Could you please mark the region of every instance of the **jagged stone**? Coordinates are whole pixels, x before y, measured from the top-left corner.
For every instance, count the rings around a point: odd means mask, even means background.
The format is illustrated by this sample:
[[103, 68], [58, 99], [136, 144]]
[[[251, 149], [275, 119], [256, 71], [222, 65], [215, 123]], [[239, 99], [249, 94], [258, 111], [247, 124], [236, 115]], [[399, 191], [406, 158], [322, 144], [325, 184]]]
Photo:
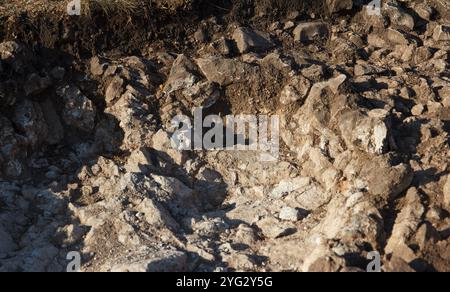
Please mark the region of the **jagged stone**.
[[444, 186], [443, 192], [444, 196], [444, 203], [448, 210], [449, 208], [450, 210], [450, 177], [449, 175]]
[[258, 52], [262, 52], [266, 51], [271, 48], [273, 44], [270, 40], [269, 36], [263, 33], [256, 31], [252, 30], [251, 28], [240, 27], [235, 30], [233, 34], [233, 38], [236, 43], [239, 50], [242, 55], [251, 51]]
[[417, 258], [415, 253], [408, 245], [409, 238], [414, 234], [418, 227], [425, 210], [421, 202], [421, 199], [416, 189], [413, 188], [408, 191], [406, 198], [405, 206], [397, 217], [392, 234], [385, 249], [387, 254], [393, 254], [408, 263], [410, 263]]
[[297, 102], [302, 102], [309, 92], [311, 86], [310, 81], [302, 76], [297, 76], [292, 79], [283, 89], [280, 94], [280, 102], [284, 105], [286, 105]]
[[248, 76], [253, 74], [254, 70], [252, 66], [238, 61], [233, 59], [227, 59], [216, 57], [211, 57], [207, 58], [197, 59], [196, 61], [199, 67], [202, 72], [210, 82], [214, 82], [222, 86], [226, 86], [238, 82], [244, 82], [248, 77]]
[[351, 10], [353, 7], [353, 0], [327, 0], [327, 6], [330, 12], [333, 13], [339, 12], [345, 10]]
[[106, 264], [103, 270], [113, 272], [172, 272], [176, 271], [178, 272], [182, 272], [186, 271], [187, 267], [187, 256], [184, 252], [172, 251], [168, 251], [162, 251], [135, 259], [129, 259], [125, 258], [119, 261], [119, 263], [110, 263]]
[[434, 32], [433, 37], [435, 41], [450, 41], [450, 26], [440, 25], [439, 25], [435, 28]]
[[311, 22], [309, 23], [304, 23], [300, 24], [295, 28], [293, 33], [295, 41], [299, 41], [303, 42], [310, 41], [317, 39], [320, 39], [328, 37], [330, 33], [328, 25], [322, 22]]
[[168, 79], [164, 88], [164, 91], [168, 94], [181, 89], [185, 89], [190, 87], [197, 82], [198, 78], [195, 74], [196, 68], [194, 63], [185, 56], [186, 55], [180, 54], [174, 62], [171, 69]]
[[64, 108], [62, 116], [63, 119], [66, 124], [82, 131], [89, 132], [93, 130], [95, 125], [95, 120], [96, 110], [94, 105], [92, 101], [87, 98], [80, 90], [80, 89], [72, 85], [67, 85], [58, 89], [58, 94], [62, 99], [64, 103]]

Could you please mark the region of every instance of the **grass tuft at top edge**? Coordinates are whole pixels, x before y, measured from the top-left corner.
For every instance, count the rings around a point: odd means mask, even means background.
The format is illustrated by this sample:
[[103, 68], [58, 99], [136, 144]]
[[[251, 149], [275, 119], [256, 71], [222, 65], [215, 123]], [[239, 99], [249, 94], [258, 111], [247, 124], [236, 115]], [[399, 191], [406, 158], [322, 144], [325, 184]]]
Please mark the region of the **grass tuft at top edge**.
[[90, 15], [94, 11], [102, 11], [107, 15], [118, 14], [122, 14], [131, 15], [138, 14], [141, 9], [146, 5], [151, 5], [152, 0], [81, 0], [82, 10], [84, 15]]

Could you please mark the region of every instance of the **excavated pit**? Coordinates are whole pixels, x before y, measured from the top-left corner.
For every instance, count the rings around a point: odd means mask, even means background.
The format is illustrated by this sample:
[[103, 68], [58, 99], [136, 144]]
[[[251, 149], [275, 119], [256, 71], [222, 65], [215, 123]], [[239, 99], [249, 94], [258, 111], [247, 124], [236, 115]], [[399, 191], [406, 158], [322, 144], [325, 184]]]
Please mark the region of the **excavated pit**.
[[[383, 256], [383, 271], [449, 271], [450, 253], [449, 99], [450, 95], [449, 52], [450, 33], [435, 37], [438, 24], [445, 26], [450, 20], [444, 1], [428, 1], [435, 11], [426, 19], [427, 11], [416, 0], [408, 5], [400, 1], [380, 19], [366, 16], [363, 6], [366, 1], [353, 1], [353, 9], [333, 9], [323, 1], [266, 0], [262, 1], [159, 1], [130, 14], [109, 15], [94, 9], [87, 15], [67, 17], [64, 3], [4, 6], [0, 9], [0, 237], [0, 271], [66, 271], [69, 251], [81, 253], [83, 271], [365, 271], [368, 252], [377, 251]], [[170, 124], [175, 115], [184, 114], [192, 118], [192, 109], [205, 106], [204, 115], [246, 114], [280, 116], [280, 156], [276, 162], [261, 161], [259, 151], [178, 151], [170, 146]], [[314, 31], [295, 32], [300, 25], [309, 22], [325, 24]]]

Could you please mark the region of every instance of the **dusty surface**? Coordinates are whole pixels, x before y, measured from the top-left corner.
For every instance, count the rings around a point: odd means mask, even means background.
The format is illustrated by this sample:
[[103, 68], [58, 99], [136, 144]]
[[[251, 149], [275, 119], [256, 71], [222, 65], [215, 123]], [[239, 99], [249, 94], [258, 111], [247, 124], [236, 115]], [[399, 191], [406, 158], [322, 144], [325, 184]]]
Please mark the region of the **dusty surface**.
[[[0, 1], [0, 252], [0, 271], [66, 271], [68, 251], [82, 254], [82, 271], [366, 271], [370, 251], [381, 253], [383, 271], [450, 271], [450, 75], [449, 71], [450, 21], [447, 1], [387, 1], [380, 15], [368, 15], [362, 1], [237, 1], [154, 1], [131, 14], [112, 16], [92, 8], [89, 15], [67, 17], [63, 1]], [[258, 151], [177, 151], [170, 146], [171, 119], [178, 114], [192, 115], [192, 110], [203, 105], [207, 114], [239, 114], [278, 115], [280, 119], [280, 156], [277, 162], [263, 162]]]

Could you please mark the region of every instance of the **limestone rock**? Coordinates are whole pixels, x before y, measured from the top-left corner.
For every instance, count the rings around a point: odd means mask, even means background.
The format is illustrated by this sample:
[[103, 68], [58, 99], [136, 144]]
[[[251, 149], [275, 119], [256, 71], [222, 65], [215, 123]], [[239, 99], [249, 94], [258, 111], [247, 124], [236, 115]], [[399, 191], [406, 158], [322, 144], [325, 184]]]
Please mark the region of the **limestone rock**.
[[133, 259], [122, 259], [117, 263], [109, 264], [105, 265], [104, 270], [114, 272], [185, 272], [187, 269], [187, 256], [185, 253], [177, 251], [172, 251], [168, 250], [159, 252], [145, 256], [144, 255], [139, 258]]
[[312, 41], [312, 40], [325, 38], [329, 36], [329, 29], [328, 25], [322, 22], [307, 22], [309, 23], [304, 23], [300, 24], [295, 28], [293, 33], [295, 41], [299, 41], [303, 42]]
[[369, 192], [378, 196], [396, 198], [411, 185], [413, 178], [413, 173], [410, 166], [403, 164], [392, 166], [388, 163], [384, 157], [379, 157], [374, 159], [370, 162], [363, 166], [361, 173], [362, 178], [367, 182]]
[[226, 86], [238, 82], [244, 82], [250, 73], [252, 75], [255, 69], [250, 65], [231, 59], [227, 59], [216, 57], [205, 58], [197, 59], [196, 61], [199, 67], [202, 72], [210, 82], [215, 82], [222, 86]]
[[330, 12], [333, 13], [340, 12], [344, 10], [351, 10], [353, 7], [353, 0], [327, 0], [327, 6]]
[[425, 209], [421, 202], [421, 199], [416, 189], [413, 188], [408, 191], [406, 198], [405, 206], [397, 217], [392, 234], [385, 249], [386, 253], [393, 254], [398, 257], [402, 258], [405, 262], [410, 263], [417, 257], [412, 249], [408, 245], [408, 240], [417, 229], [424, 213]]
[[92, 101], [87, 98], [78, 88], [72, 85], [67, 85], [58, 89], [58, 94], [62, 99], [64, 103], [64, 108], [62, 117], [66, 124], [75, 128], [87, 132], [94, 130], [95, 122], [96, 110], [94, 105]]
[[434, 31], [433, 37], [435, 41], [450, 41], [450, 26], [441, 25], [437, 25]]
[[257, 31], [252, 30], [251, 28], [240, 27], [235, 30], [233, 34], [233, 38], [236, 43], [239, 50], [242, 55], [249, 52], [262, 52], [266, 51], [272, 47], [273, 45], [271, 41], [269, 36]]
[[449, 175], [444, 186], [443, 192], [444, 196], [444, 203], [448, 210], [449, 208], [450, 210], [450, 177]]
[[280, 94], [280, 101], [283, 105], [287, 105], [293, 103], [301, 101], [305, 98], [309, 92], [311, 85], [309, 81], [302, 76], [297, 76], [299, 77], [295, 77], [285, 86]]
[[192, 86], [199, 78], [195, 75], [196, 69], [196, 65], [184, 55], [180, 54], [174, 62], [171, 69], [169, 77], [164, 87], [164, 91], [168, 94], [178, 90], [188, 88]]

